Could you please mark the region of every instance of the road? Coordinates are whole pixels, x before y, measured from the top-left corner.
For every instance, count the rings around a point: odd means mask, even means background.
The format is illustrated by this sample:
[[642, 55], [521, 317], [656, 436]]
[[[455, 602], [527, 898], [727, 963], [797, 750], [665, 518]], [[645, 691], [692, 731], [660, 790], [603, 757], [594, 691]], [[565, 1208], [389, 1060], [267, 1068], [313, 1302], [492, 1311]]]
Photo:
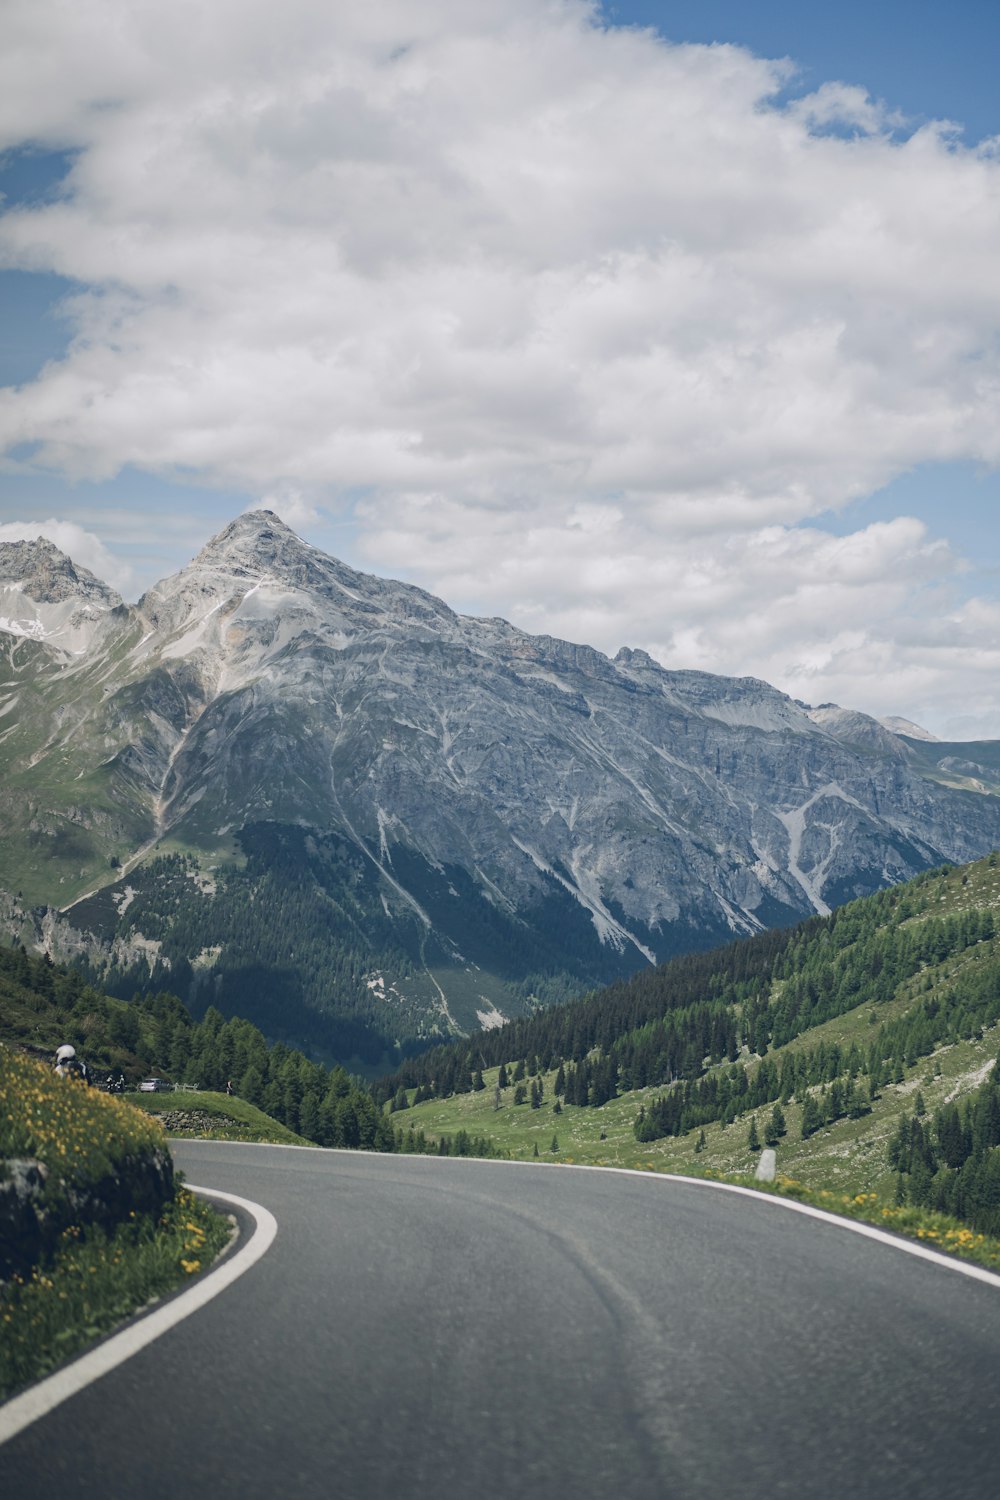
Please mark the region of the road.
[[1000, 1456], [1000, 1290], [762, 1200], [650, 1177], [535, 1166], [189, 1142], [174, 1148], [188, 1179], [263, 1203], [278, 1219], [278, 1236], [262, 1259], [214, 1301], [0, 1448], [0, 1490], [11, 1497], [120, 1496], [176, 1500], [177, 1496], [437, 1500], [449, 1496], [654, 1500], [742, 1497], [963, 1500], [997, 1493]]

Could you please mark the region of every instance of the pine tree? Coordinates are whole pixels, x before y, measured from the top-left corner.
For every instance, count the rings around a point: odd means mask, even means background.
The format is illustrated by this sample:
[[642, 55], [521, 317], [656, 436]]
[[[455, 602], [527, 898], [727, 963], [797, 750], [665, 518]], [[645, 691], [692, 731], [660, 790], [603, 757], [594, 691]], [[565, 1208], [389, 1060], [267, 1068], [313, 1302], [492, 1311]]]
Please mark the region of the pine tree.
[[758, 1133], [756, 1121], [755, 1117], [751, 1117], [750, 1125], [748, 1135], [748, 1149], [752, 1152], [757, 1152], [761, 1150], [761, 1144]]
[[775, 1103], [770, 1118], [765, 1128], [765, 1144], [770, 1147], [776, 1146], [780, 1138], [786, 1134], [787, 1128], [786, 1119], [779, 1103]]
[[310, 1090], [303, 1095], [299, 1112], [299, 1132], [308, 1139], [317, 1140], [320, 1128], [320, 1099], [315, 1091]]
[[807, 1094], [802, 1108], [801, 1134], [802, 1138], [806, 1139], [818, 1130], [824, 1122], [816, 1098], [811, 1094]]
[[551, 1143], [550, 1150], [553, 1154], [559, 1152], [559, 1144], [557, 1135], [554, 1133]]
[[259, 1106], [263, 1092], [263, 1078], [260, 1068], [251, 1064], [243, 1075], [239, 1082], [238, 1093], [240, 1097], [251, 1103]]

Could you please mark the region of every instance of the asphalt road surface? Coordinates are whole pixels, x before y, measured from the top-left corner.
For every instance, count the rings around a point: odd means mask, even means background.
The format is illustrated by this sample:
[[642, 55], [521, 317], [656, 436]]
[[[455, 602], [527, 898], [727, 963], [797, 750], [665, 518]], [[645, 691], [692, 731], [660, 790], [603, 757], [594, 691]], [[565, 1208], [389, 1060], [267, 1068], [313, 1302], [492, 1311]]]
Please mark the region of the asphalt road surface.
[[967, 1500], [1000, 1494], [1000, 1290], [765, 1201], [652, 1178], [517, 1165], [190, 1142], [175, 1147], [188, 1178], [262, 1203], [279, 1221], [276, 1241], [257, 1264], [211, 1303], [0, 1448], [0, 1491], [13, 1500], [73, 1496], [167, 1500], [190, 1496], [429, 1500], [443, 1497], [668, 1500], [675, 1497]]

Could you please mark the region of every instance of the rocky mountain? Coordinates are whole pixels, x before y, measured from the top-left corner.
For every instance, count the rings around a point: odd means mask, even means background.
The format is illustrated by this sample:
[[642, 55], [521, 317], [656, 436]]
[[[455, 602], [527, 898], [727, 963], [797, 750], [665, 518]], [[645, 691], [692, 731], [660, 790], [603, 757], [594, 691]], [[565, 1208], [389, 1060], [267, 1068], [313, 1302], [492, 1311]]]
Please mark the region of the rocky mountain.
[[0, 632], [10, 636], [45, 642], [54, 653], [73, 655], [87, 651], [124, 608], [122, 598], [86, 569], [75, 564], [50, 542], [40, 538], [33, 542], [0, 543]]
[[945, 860], [968, 861], [1000, 844], [1000, 745], [942, 745], [831, 704], [810, 709], [760, 681], [664, 669], [643, 652], [624, 649], [612, 660], [591, 648], [522, 632], [503, 620], [462, 617], [419, 588], [360, 574], [306, 544], [269, 511], [241, 515], [178, 574], [159, 583], [132, 608], [44, 541], [0, 546], [0, 882], [10, 894], [0, 914], [2, 928], [93, 966], [118, 989], [171, 986], [197, 1005], [244, 1012], [270, 1033], [368, 1060], [431, 1035], [473, 1030], [681, 952], [821, 912]]

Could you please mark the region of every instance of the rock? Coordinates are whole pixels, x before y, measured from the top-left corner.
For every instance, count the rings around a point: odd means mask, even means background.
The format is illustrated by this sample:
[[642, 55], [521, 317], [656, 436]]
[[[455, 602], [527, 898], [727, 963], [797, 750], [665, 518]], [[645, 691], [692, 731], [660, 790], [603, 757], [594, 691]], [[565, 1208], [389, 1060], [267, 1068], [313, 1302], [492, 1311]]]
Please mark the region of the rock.
[[0, 1281], [5, 1280], [13, 1273], [22, 1271], [38, 1261], [45, 1243], [45, 1211], [43, 1202], [48, 1170], [44, 1163], [29, 1159], [13, 1159], [0, 1163]]
[[769, 1182], [774, 1181], [776, 1174], [776, 1151], [772, 1148], [765, 1148], [761, 1152], [755, 1173], [755, 1180]]
[[113, 1171], [92, 1184], [67, 1183], [54, 1177], [42, 1162], [31, 1160], [10, 1160], [0, 1165], [3, 1175], [0, 1179], [0, 1280], [26, 1271], [52, 1253], [63, 1231], [71, 1225], [85, 1227], [96, 1223], [109, 1231], [133, 1213], [157, 1216], [174, 1194], [173, 1158], [164, 1147], [120, 1159]]

